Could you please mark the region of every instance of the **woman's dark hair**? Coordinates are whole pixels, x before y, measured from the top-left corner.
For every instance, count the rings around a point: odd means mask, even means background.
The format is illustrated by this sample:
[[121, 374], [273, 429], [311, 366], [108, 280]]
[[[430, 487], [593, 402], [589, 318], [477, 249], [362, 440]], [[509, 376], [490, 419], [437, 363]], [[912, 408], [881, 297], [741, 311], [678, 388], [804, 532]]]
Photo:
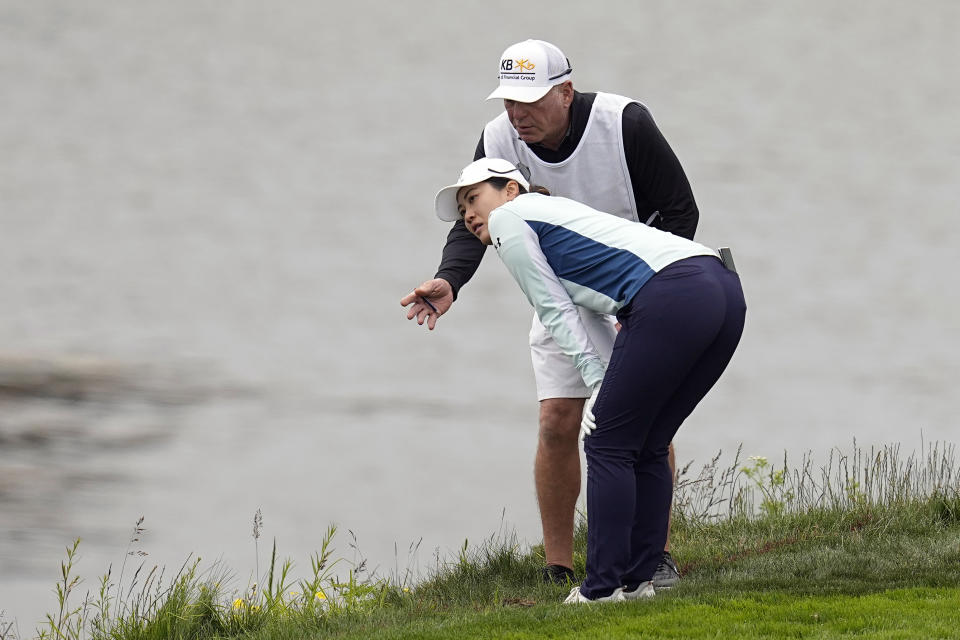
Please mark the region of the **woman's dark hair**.
[[[531, 183], [529, 190], [525, 188], [518, 182], [517, 183], [518, 187], [521, 194], [529, 193], [537, 193], [548, 196], [551, 195], [547, 188], [539, 185], [532, 185]], [[489, 183], [498, 191], [502, 191], [512, 179], [503, 177], [492, 177], [484, 181]]]

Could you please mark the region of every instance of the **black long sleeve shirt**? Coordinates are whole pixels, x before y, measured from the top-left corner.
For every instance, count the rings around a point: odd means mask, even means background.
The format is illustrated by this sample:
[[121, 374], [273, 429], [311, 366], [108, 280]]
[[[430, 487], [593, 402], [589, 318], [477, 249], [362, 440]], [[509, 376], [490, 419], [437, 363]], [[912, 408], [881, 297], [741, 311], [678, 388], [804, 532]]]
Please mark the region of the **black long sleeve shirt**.
[[[694, 236], [699, 217], [698, 209], [688, 180], [678, 159], [657, 126], [648, 110], [641, 104], [632, 101], [622, 112], [622, 126], [625, 155], [640, 222], [650, 221], [649, 225], [689, 239]], [[436, 276], [450, 282], [455, 298], [461, 287], [467, 283], [477, 270], [486, 248], [466, 227], [462, 220], [455, 223], [448, 235]], [[547, 163], [558, 163], [568, 158], [577, 148], [585, 130], [596, 94], [575, 92], [571, 108], [571, 124], [566, 136], [556, 151], [538, 144], [528, 145], [536, 156]], [[482, 133], [473, 160], [485, 157]]]

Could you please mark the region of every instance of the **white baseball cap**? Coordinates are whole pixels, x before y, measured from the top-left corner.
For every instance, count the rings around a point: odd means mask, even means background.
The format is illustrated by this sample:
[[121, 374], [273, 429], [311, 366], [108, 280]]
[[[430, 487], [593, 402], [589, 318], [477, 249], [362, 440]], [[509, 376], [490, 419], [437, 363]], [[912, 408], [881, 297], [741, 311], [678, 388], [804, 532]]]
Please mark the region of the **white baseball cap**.
[[478, 184], [490, 178], [500, 177], [514, 180], [526, 190], [529, 190], [529, 182], [513, 164], [506, 160], [498, 158], [482, 158], [471, 163], [462, 170], [457, 183], [442, 188], [436, 195], [435, 206], [437, 215], [441, 220], [452, 222], [460, 219], [460, 214], [458, 210], [457, 193], [462, 187]]
[[498, 98], [528, 103], [537, 101], [553, 87], [570, 79], [572, 71], [569, 61], [562, 51], [553, 44], [540, 40], [528, 40], [512, 45], [505, 50], [500, 58], [499, 77], [499, 87], [488, 96], [487, 100]]

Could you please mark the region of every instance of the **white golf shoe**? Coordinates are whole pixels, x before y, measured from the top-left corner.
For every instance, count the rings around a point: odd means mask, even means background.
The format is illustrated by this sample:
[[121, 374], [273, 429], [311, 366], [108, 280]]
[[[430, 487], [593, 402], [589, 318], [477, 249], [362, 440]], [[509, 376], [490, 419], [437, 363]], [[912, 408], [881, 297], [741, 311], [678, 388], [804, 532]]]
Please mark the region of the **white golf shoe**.
[[625, 601], [622, 588], [617, 588], [613, 593], [608, 596], [593, 599], [589, 599], [580, 592], [580, 587], [576, 586], [571, 589], [570, 593], [562, 604], [585, 604], [594, 603], [617, 602], [621, 602]]
[[624, 599], [630, 601], [650, 598], [655, 596], [655, 591], [652, 580], [640, 584], [636, 589], [629, 591], [622, 589], [622, 595]]

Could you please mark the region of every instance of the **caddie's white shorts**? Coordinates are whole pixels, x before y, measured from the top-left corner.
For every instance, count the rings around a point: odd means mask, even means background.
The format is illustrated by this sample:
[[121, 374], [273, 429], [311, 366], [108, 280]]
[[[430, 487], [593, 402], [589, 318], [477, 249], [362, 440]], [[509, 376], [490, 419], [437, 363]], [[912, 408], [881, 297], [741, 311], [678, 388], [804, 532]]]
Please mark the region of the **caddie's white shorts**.
[[[589, 398], [592, 392], [585, 384], [571, 357], [563, 353], [535, 313], [529, 336], [530, 349], [536, 384], [538, 400], [557, 398]], [[605, 365], [609, 362], [616, 334], [616, 317], [597, 313], [578, 306], [580, 315], [588, 334]]]

